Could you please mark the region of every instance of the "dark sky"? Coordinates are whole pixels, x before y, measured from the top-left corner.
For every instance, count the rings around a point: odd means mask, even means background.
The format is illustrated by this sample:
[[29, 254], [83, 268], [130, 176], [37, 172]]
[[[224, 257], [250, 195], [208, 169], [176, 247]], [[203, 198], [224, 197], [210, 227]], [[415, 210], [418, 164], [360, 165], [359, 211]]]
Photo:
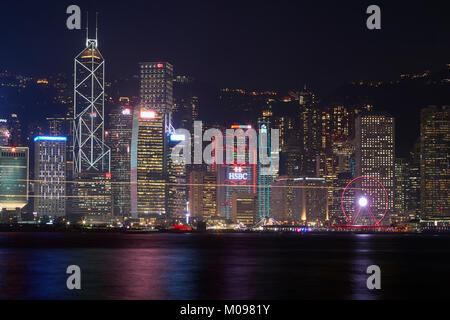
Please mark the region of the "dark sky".
[[[84, 46], [85, 32], [66, 30], [66, 7], [71, 4], [78, 4], [83, 12], [83, 28], [86, 22], [85, 14], [88, 9], [91, 14], [90, 25], [93, 26], [95, 11], [99, 11], [100, 30], [99, 34], [100, 48], [107, 62], [107, 79], [136, 73], [138, 61], [167, 60], [174, 64], [176, 74], [189, 74], [200, 80], [219, 86], [258, 88], [299, 88], [306, 82], [321, 93], [325, 93], [345, 82], [356, 79], [385, 79], [396, 78], [400, 72], [420, 71], [426, 69], [433, 69], [450, 62], [450, 25], [444, 1], [373, 1], [244, 1], [169, 1], [133, 1], [76, 1], [2, 1], [0, 12], [0, 28], [2, 35], [0, 55], [0, 68], [22, 73], [35, 74], [60, 71], [72, 73], [73, 58]], [[366, 27], [366, 7], [371, 4], [378, 4], [382, 10], [382, 31], [369, 31]]]

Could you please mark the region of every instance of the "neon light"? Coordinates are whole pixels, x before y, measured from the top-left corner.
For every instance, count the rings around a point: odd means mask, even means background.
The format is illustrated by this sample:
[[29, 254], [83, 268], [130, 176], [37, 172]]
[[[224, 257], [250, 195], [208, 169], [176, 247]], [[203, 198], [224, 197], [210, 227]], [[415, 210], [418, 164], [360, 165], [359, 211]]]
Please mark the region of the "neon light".
[[157, 66], [158, 68], [162, 68], [165, 66], [161, 63], [158, 63]]
[[122, 110], [122, 115], [131, 115], [131, 109], [127, 108], [126, 108]]
[[34, 141], [67, 141], [67, 137], [55, 137], [43, 136], [39, 136], [34, 138]]
[[155, 119], [156, 117], [156, 112], [152, 111], [141, 111], [140, 114], [140, 118], [145, 119]]
[[232, 124], [231, 129], [252, 129], [252, 126], [250, 125], [233, 125]]
[[170, 135], [170, 141], [175, 141], [173, 142], [181, 141], [185, 141], [186, 139], [185, 135], [177, 134], [174, 134]]

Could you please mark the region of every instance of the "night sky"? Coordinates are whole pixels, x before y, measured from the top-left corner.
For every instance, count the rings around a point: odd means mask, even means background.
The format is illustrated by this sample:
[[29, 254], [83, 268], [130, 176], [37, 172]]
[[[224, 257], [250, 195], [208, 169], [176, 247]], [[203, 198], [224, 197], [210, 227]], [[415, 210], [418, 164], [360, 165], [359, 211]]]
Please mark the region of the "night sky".
[[[265, 89], [281, 89], [300, 88], [306, 82], [323, 96], [347, 81], [362, 79], [396, 79], [401, 72], [413, 72], [438, 68], [450, 61], [450, 25], [444, 1], [231, 1], [68, 1], [17, 1], [3, 2], [0, 11], [2, 42], [0, 53], [0, 68], [23, 74], [37, 75], [54, 72], [72, 73], [74, 56], [84, 47], [85, 31], [69, 31], [66, 27], [66, 7], [71, 4], [78, 4], [83, 12], [82, 26], [86, 23], [85, 15], [87, 10], [91, 13], [90, 26], [94, 25], [95, 11], [99, 11], [99, 46], [107, 62], [107, 80], [137, 73], [137, 63], [141, 61], [168, 60], [174, 65], [176, 74], [186, 74], [219, 87], [235, 87]], [[371, 4], [378, 4], [382, 11], [382, 30], [370, 31], [366, 28], [366, 7]]]

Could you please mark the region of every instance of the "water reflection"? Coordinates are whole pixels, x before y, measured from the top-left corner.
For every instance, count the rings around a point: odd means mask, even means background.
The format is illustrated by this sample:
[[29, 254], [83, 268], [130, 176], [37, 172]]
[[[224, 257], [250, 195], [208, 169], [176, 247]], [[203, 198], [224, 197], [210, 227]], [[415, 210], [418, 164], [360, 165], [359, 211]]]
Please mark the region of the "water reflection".
[[[231, 234], [215, 235], [193, 234], [155, 234], [147, 235], [101, 234], [71, 234], [5, 233], [0, 235], [0, 299], [370, 299], [442, 296], [450, 285], [448, 270], [450, 263], [450, 236], [437, 237], [418, 235], [378, 235], [326, 234], [315, 235], [287, 234]], [[82, 273], [82, 291], [66, 289], [66, 267], [73, 264], [80, 266]], [[382, 291], [369, 291], [366, 285], [367, 277], [366, 270], [369, 265], [379, 265], [382, 273]]]

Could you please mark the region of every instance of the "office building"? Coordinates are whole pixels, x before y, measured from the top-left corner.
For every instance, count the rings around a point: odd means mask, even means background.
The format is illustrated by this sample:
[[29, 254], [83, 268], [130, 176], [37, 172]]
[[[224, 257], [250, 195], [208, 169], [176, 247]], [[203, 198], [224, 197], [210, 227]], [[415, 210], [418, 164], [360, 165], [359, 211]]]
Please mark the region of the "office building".
[[111, 175], [113, 207], [114, 216], [121, 217], [127, 217], [131, 215], [131, 206], [130, 197], [131, 193], [130, 184], [131, 160], [131, 147], [133, 116], [133, 112], [128, 99], [122, 99], [119, 103], [111, 109], [108, 116], [109, 124], [109, 130], [107, 131], [106, 140], [111, 149]]
[[[379, 181], [385, 188], [387, 195], [387, 200], [385, 195], [376, 195], [371, 198], [371, 207], [373, 212], [383, 213], [387, 209], [390, 213], [393, 209], [394, 198], [395, 146], [395, 127], [394, 118], [388, 114], [371, 112], [362, 114], [357, 117], [355, 125], [355, 166], [356, 176], [370, 177]], [[371, 179], [361, 179], [361, 185], [358, 185], [368, 197], [371, 193], [370, 190], [377, 187], [377, 183]]]
[[189, 206], [190, 215], [194, 218], [205, 220], [220, 216], [217, 203], [217, 178], [216, 173], [197, 170], [193, 170], [190, 174]]
[[35, 153], [34, 159], [35, 163], [34, 177], [35, 187], [35, 193], [34, 210], [39, 216], [60, 217], [65, 216], [66, 212], [66, 147], [67, 137], [43, 136], [39, 136], [34, 139], [35, 143], [34, 149]]
[[240, 224], [247, 226], [252, 226], [258, 222], [258, 212], [257, 195], [252, 193], [234, 193], [232, 197], [232, 222]]
[[141, 108], [146, 110], [150, 109], [155, 111], [159, 114], [170, 114], [173, 109], [173, 66], [167, 62], [145, 62], [140, 64], [140, 88]]
[[175, 219], [185, 218], [186, 213], [186, 204], [188, 200], [187, 173], [187, 165], [183, 163], [173, 163], [171, 156], [172, 152], [175, 146], [186, 139], [186, 137], [182, 135], [172, 134], [169, 136], [167, 158], [168, 167], [167, 171], [168, 193], [167, 208], [168, 206], [168, 216]]
[[421, 110], [421, 133], [420, 137], [421, 153], [420, 169], [421, 175], [421, 219], [431, 219], [445, 217], [450, 217], [450, 119], [450, 107], [447, 106], [441, 107], [432, 106]]
[[10, 134], [8, 126], [8, 122], [7, 119], [0, 119], [0, 146], [8, 146], [9, 142]]
[[165, 132], [164, 115], [153, 111], [147, 111], [143, 108], [136, 108], [133, 117], [133, 126], [131, 150], [131, 210], [133, 218], [151, 215], [165, 216], [167, 207], [167, 146], [167, 137]]
[[14, 217], [19, 218], [21, 209], [28, 203], [28, 190], [29, 168], [29, 149], [26, 147], [0, 147], [0, 209], [2, 212], [2, 220], [8, 212], [14, 212]]
[[111, 175], [110, 171], [111, 165], [110, 149], [105, 142], [105, 116], [104, 111], [105, 89], [105, 61], [98, 48], [97, 33], [95, 39], [90, 39], [87, 31], [86, 46], [74, 60], [74, 105], [72, 129], [73, 133], [72, 148], [73, 174], [75, 182], [72, 189], [72, 219], [79, 219], [103, 222], [112, 219], [111, 201], [111, 187]]

